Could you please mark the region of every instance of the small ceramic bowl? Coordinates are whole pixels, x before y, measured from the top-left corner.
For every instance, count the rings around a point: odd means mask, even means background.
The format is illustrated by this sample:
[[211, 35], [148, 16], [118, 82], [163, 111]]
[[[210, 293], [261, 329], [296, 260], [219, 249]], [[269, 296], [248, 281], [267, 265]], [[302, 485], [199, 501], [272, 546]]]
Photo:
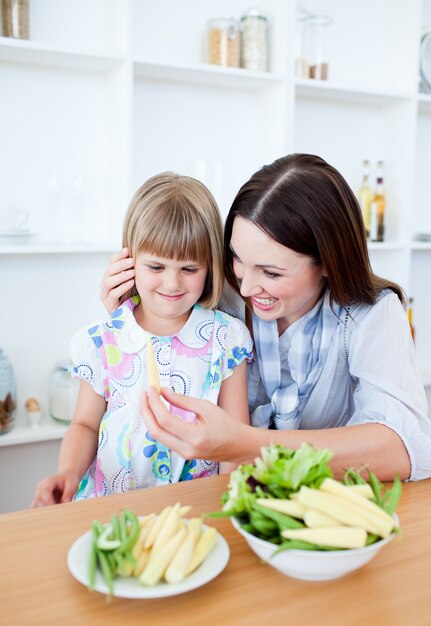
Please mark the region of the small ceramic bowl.
[[339, 578], [363, 566], [377, 555], [380, 549], [393, 539], [394, 533], [384, 539], [363, 548], [332, 551], [302, 550], [286, 550], [272, 557], [278, 546], [258, 538], [240, 528], [240, 524], [235, 518], [231, 518], [234, 527], [246, 540], [251, 549], [256, 553], [258, 557], [282, 573], [294, 578], [313, 581], [323, 581]]

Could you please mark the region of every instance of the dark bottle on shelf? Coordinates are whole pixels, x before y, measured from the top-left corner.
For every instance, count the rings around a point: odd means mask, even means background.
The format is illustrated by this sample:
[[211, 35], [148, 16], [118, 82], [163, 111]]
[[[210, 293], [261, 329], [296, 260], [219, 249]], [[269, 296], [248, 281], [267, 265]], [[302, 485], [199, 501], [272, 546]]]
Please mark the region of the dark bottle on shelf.
[[369, 181], [369, 174], [370, 164], [368, 160], [363, 160], [362, 167], [362, 182], [357, 195], [362, 214], [367, 237], [369, 237], [370, 229], [370, 211], [373, 195]]
[[377, 170], [376, 187], [373, 199], [371, 203], [370, 212], [370, 229], [369, 238], [371, 241], [384, 242], [385, 217], [386, 201], [384, 189], [383, 165], [383, 161], [378, 161], [377, 166]]
[[415, 327], [413, 323], [413, 298], [409, 298], [408, 302], [407, 315], [411, 333], [413, 340], [414, 342], [415, 340]]

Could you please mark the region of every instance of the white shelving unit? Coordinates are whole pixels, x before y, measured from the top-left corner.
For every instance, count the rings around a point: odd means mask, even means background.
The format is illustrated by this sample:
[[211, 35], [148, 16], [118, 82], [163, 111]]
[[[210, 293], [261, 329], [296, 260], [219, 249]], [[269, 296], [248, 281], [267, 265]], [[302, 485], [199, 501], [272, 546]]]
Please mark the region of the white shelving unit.
[[48, 416], [43, 416], [40, 425], [36, 427], [31, 427], [25, 424], [24, 419], [20, 426], [15, 427], [9, 432], [0, 437], [0, 448], [10, 446], [20, 446], [25, 444], [29, 444], [48, 441], [54, 441], [62, 439], [67, 429], [67, 425], [63, 425], [55, 422]]
[[[0, 141], [2, 203], [29, 211], [28, 229], [44, 237], [46, 229], [54, 232], [57, 243], [45, 244], [34, 238], [26, 245], [0, 245], [0, 282], [3, 296], [0, 311], [0, 343], [14, 365], [21, 407], [28, 396], [37, 396], [46, 412], [48, 378], [55, 361], [68, 355], [68, 341], [76, 329], [104, 315], [99, 299], [99, 284], [109, 255], [120, 247], [122, 219], [133, 191], [149, 176], [167, 169], [198, 177], [211, 188], [225, 216], [239, 186], [260, 166], [292, 151], [318, 153], [341, 171], [353, 188], [358, 189], [362, 159], [384, 160], [387, 201], [386, 242], [368, 245], [374, 271], [398, 282], [414, 300], [418, 358], [424, 372], [430, 372], [431, 330], [431, 296], [427, 288], [431, 262], [431, 244], [414, 241], [416, 233], [431, 233], [431, 213], [429, 209], [429, 165], [431, 154], [431, 95], [418, 94], [419, 39], [422, 25], [431, 23], [431, 0], [353, 0], [327, 0], [324, 7], [334, 18], [328, 45], [329, 81], [297, 80], [294, 75], [295, 0], [265, 0], [261, 5], [269, 20], [269, 71], [262, 73], [205, 64], [204, 47], [206, 21], [216, 16], [239, 16], [249, 8], [249, 0], [158, 0], [33, 0], [30, 4], [30, 42], [0, 38]], [[45, 431], [27, 433], [22, 415], [14, 433], [0, 439], [4, 447], [9, 440], [24, 443], [43, 440]], [[77, 175], [84, 181], [84, 194], [78, 199], [72, 186]], [[308, 10], [318, 9], [317, 0], [302, 1]], [[58, 184], [55, 196], [48, 189], [52, 175]]]

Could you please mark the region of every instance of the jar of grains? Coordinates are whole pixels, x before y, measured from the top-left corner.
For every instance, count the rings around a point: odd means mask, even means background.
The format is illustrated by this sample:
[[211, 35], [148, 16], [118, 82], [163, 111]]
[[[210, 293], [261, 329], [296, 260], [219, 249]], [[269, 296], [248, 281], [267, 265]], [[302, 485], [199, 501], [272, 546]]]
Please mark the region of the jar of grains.
[[267, 71], [267, 18], [256, 8], [252, 8], [242, 16], [240, 21], [241, 39], [241, 58], [240, 63], [242, 68], [257, 71]]
[[11, 363], [1, 348], [0, 349], [0, 435], [8, 432], [13, 427], [15, 419], [17, 403], [17, 394], [14, 374]]
[[240, 39], [238, 23], [236, 20], [229, 18], [222, 18], [218, 19], [212, 19], [207, 22], [208, 60], [209, 63], [226, 67], [239, 67], [240, 43]]
[[50, 375], [49, 386], [49, 404], [50, 414], [53, 419], [59, 422], [66, 423], [70, 423], [75, 409], [80, 385], [78, 379], [71, 376], [72, 364], [69, 360], [64, 360], [56, 363], [54, 368]]
[[29, 39], [29, 0], [1, 0], [1, 9], [3, 29], [3, 36], [6, 37]]

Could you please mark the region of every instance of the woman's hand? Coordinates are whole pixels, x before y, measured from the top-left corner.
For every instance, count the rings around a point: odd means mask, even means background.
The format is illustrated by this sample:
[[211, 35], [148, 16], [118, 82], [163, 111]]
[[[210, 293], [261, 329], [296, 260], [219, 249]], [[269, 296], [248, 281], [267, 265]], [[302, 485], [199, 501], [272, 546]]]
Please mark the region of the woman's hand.
[[73, 474], [66, 473], [46, 477], [38, 483], [32, 503], [32, 507], [41, 507], [61, 503], [70, 502], [72, 499], [78, 488], [80, 480], [79, 477]]
[[245, 453], [245, 459], [241, 450], [241, 442], [250, 439], [252, 428], [231, 418], [229, 414], [220, 407], [208, 401], [189, 397], [174, 393], [165, 388], [161, 389], [163, 397], [172, 405], [196, 413], [196, 420], [193, 424], [185, 421], [168, 411], [154, 388], [150, 388], [143, 396], [141, 407], [144, 420], [151, 436], [179, 454], [186, 459], [198, 458], [215, 461], [224, 461], [243, 462], [249, 458], [249, 454]]
[[135, 271], [134, 268], [134, 260], [128, 256], [128, 249], [124, 248], [119, 252], [112, 256], [104, 274], [101, 285], [100, 297], [103, 304], [109, 313], [115, 310], [120, 305], [120, 299], [127, 291], [133, 287]]

